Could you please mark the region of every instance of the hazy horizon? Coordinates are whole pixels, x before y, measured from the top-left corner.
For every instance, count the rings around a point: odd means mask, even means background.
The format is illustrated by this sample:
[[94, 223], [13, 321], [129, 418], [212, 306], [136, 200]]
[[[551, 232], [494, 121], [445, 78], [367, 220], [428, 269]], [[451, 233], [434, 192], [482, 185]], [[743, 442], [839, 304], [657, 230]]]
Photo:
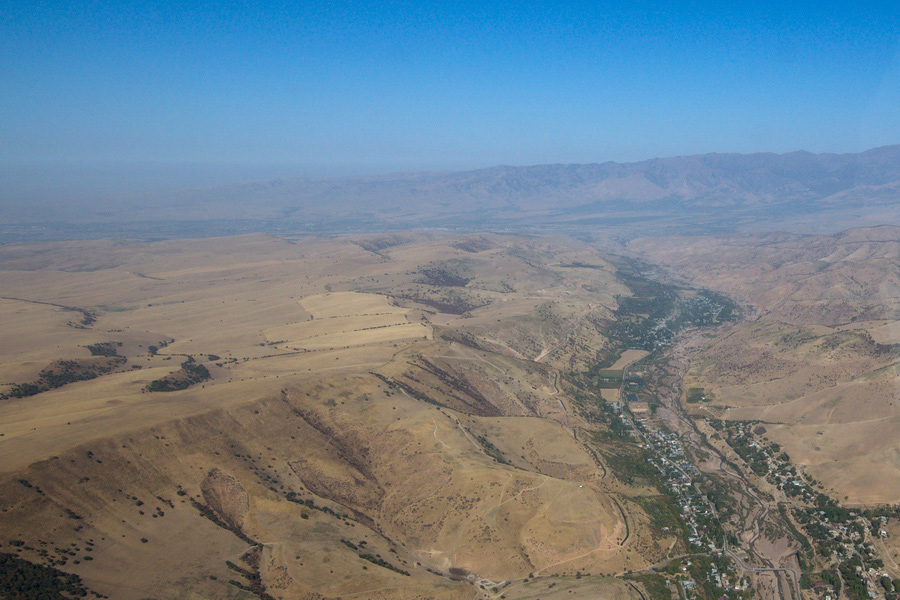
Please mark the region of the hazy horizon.
[[557, 163], [633, 162], [651, 158], [719, 152], [856, 152], [900, 141], [897, 12], [879, 4], [817, 3], [722, 5], [704, 2], [687, 7], [679, 3], [554, 4], [459, 3], [447, 6], [420, 2], [387, 5], [313, 2], [295, 6], [223, 4], [203, 7], [175, 3], [95, 3], [87, 7], [51, 2], [38, 5], [4, 3], [7, 17], [0, 25], [4, 92], [0, 97], [0, 159], [6, 200], [14, 193], [23, 201], [53, 194], [63, 199], [296, 176], [328, 176]]
[[[37, 5], [7, 2], [0, 30], [0, 68], [4, 75], [0, 106], [0, 215], [1, 239], [32, 239], [22, 224], [60, 223], [52, 238], [84, 234], [74, 223], [217, 222], [203, 230], [179, 227], [177, 235], [233, 232], [285, 223], [322, 230], [351, 227], [478, 226], [516, 227], [554, 220], [588, 218], [577, 211], [669, 213], [675, 205], [701, 211], [738, 206], [754, 215], [731, 212], [732, 226], [759, 219], [771, 200], [796, 213], [814, 199], [859, 212], [841, 218], [890, 219], [883, 208], [898, 179], [890, 159], [878, 159], [861, 171], [847, 161], [786, 160], [760, 168], [758, 159], [692, 166], [667, 162], [667, 174], [649, 168], [546, 170], [403, 179], [398, 173], [466, 172], [498, 166], [633, 164], [652, 159], [717, 154], [856, 153], [900, 142], [898, 16], [889, 6], [842, 3], [743, 4], [623, 3], [393, 3], [308, 2], [297, 5], [98, 2], [85, 6], [53, 1]], [[288, 179], [375, 176], [367, 185], [301, 184]], [[90, 235], [135, 235], [130, 231], [98, 229]], [[830, 190], [817, 177], [841, 182]], [[471, 209], [495, 211], [477, 218]]]
[[[270, 181], [300, 178], [338, 178], [406, 173], [453, 172], [471, 171], [501, 166], [524, 167], [548, 164], [599, 164], [609, 162], [624, 164], [693, 155], [679, 154], [668, 156], [648, 156], [632, 160], [609, 158], [580, 162], [548, 161], [541, 163], [519, 164], [504, 162], [489, 164], [424, 164], [369, 165], [357, 164], [307, 165], [296, 163], [246, 163], [131, 161], [25, 161], [18, 163], [0, 163], [0, 178], [5, 183], [0, 190], [0, 202], [17, 203], [43, 202], [49, 205], [59, 202], [129, 198], [157, 192], [169, 192], [260, 181]], [[793, 152], [811, 152], [804, 147], [780, 152], [764, 150], [748, 152], [714, 150], [696, 154], [789, 154]], [[813, 152], [817, 154], [853, 154], [897, 144], [887, 144], [882, 146], [850, 150]]]

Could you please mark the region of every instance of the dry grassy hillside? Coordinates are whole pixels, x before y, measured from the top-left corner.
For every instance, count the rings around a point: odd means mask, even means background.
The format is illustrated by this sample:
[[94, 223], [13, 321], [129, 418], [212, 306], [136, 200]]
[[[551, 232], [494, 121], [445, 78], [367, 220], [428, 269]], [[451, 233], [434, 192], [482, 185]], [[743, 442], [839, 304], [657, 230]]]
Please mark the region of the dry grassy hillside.
[[767, 424], [767, 435], [784, 447], [793, 460], [808, 467], [809, 472], [827, 484], [841, 500], [851, 503], [890, 503], [900, 496], [900, 406], [898, 402], [898, 360], [900, 356], [895, 347], [876, 344], [866, 334], [855, 331], [823, 332], [763, 320], [737, 328], [715, 342], [698, 357], [684, 382], [685, 390], [702, 387], [710, 401], [689, 405], [700, 414], [714, 414], [726, 419], [759, 420]]
[[646, 532], [647, 515], [629, 498], [655, 492], [622, 484], [586, 442], [600, 425], [588, 422], [575, 408], [560, 377], [560, 369], [577, 369], [607, 343], [601, 331], [625, 289], [612, 266], [578, 242], [507, 236], [457, 237], [410, 235], [289, 241], [261, 236], [138, 244], [96, 242], [0, 247], [0, 358], [0, 551], [80, 575], [91, 591], [114, 598], [411, 598], [536, 597], [536, 583], [550, 577], [555, 589], [545, 597], [578, 591], [637, 598], [634, 588], [607, 576], [659, 561], [664, 548]]
[[636, 240], [628, 246], [654, 262], [666, 265], [708, 287], [729, 292], [755, 305], [768, 316], [791, 324], [839, 326], [863, 320], [873, 329], [882, 327], [884, 336], [899, 342], [896, 323], [900, 317], [900, 228], [891, 226], [848, 230], [839, 234], [820, 236], [803, 236], [787, 234], [739, 235], [712, 237], [678, 237]]
[[707, 400], [686, 405], [697, 414], [766, 422], [767, 435], [785, 448], [790, 456], [833, 490], [840, 499], [850, 503], [892, 503], [900, 496], [900, 387], [898, 375], [900, 310], [900, 229], [892, 226], [848, 231], [830, 236], [752, 235], [715, 238], [679, 238], [635, 241], [632, 248], [703, 284], [728, 292], [757, 307], [759, 319], [739, 325], [710, 344], [696, 359], [684, 383], [685, 399], [693, 388], [701, 388]]

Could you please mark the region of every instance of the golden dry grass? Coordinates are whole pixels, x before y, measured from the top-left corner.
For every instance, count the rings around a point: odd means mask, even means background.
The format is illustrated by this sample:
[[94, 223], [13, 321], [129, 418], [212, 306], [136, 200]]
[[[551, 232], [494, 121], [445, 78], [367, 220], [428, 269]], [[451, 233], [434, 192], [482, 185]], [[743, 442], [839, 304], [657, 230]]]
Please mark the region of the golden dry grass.
[[708, 417], [711, 409], [723, 419], [758, 420], [773, 424], [771, 436], [786, 448], [792, 459], [830, 487], [839, 498], [853, 504], [889, 503], [900, 496], [900, 437], [896, 434], [900, 408], [896, 400], [900, 391], [898, 366], [891, 354], [878, 349], [856, 330], [838, 331], [828, 327], [794, 327], [765, 320], [740, 326], [716, 341], [696, 361], [685, 379], [683, 388], [702, 387], [715, 399], [710, 403], [686, 405], [691, 411]]
[[629, 349], [624, 351], [620, 357], [609, 369], [623, 369], [629, 365], [643, 358], [648, 355], [648, 352], [644, 350], [633, 349]]
[[573, 597], [621, 599], [640, 599], [640, 595], [623, 581], [608, 577], [581, 577], [580, 578], [568, 577], [537, 578], [525, 583], [518, 583], [502, 591], [505, 597], [511, 600], [554, 600], [569, 599]]
[[[600, 260], [579, 244], [497, 238], [492, 249], [474, 253], [457, 249], [453, 237], [419, 236], [373, 254], [351, 240], [302, 240], [294, 244], [264, 236], [144, 244], [78, 242], [36, 247], [17, 245], [0, 248], [0, 286], [23, 299], [83, 308], [96, 313], [97, 322], [83, 330], [67, 325], [74, 312], [18, 300], [0, 300], [3, 383], [22, 383], [54, 359], [87, 355], [86, 343], [121, 342], [128, 370], [0, 404], [0, 492], [9, 511], [0, 515], [3, 539], [49, 539], [52, 544], [97, 542], [91, 561], [65, 565], [99, 591], [126, 600], [156, 595], [195, 598], [237, 598], [225, 560], [238, 563], [247, 545], [199, 515], [187, 500], [203, 501], [209, 471], [225, 472], [250, 499], [241, 521], [246, 534], [263, 543], [260, 575], [271, 593], [289, 598], [315, 594], [352, 598], [472, 598], [473, 587], [426, 571], [460, 567], [492, 580], [520, 579], [533, 570], [548, 575], [584, 568], [601, 574], [648, 564], [620, 544], [626, 526], [598, 479], [593, 458], [571, 437], [572, 418], [552, 385], [555, 364], [567, 364], [581, 345], [598, 344], [594, 327], [580, 322], [591, 311], [604, 311], [582, 284], [593, 286], [610, 299], [621, 290], [609, 271], [553, 266]], [[474, 255], [472, 292], [491, 303], [466, 315], [447, 315], [390, 297], [415, 284], [422, 263]], [[481, 417], [435, 406], [391, 387], [369, 372], [388, 378], [415, 376], [417, 385], [448, 404], [459, 391], [427, 369], [436, 368], [478, 390], [498, 414], [515, 416]], [[212, 380], [175, 393], [146, 393], [146, 384], [177, 369], [187, 353], [210, 369]], [[412, 574], [408, 578], [363, 560], [340, 539], [366, 540], [369, 549]], [[432, 321], [467, 330], [483, 348], [435, 338]], [[343, 520], [286, 500], [288, 490], [353, 517]], [[518, 359], [572, 338], [542, 364]], [[497, 462], [477, 436], [493, 441], [519, 468]], [[16, 479], [26, 477], [46, 493], [38, 499]], [[584, 589], [618, 589], [609, 581], [591, 580]], [[510, 249], [547, 263], [533, 268]], [[84, 529], [76, 529], [64, 509], [80, 514]], [[151, 516], [158, 502], [166, 516]]]
[[374, 294], [365, 294], [353, 292], [335, 292], [308, 296], [299, 301], [302, 306], [317, 319], [340, 317], [370, 316], [386, 314], [397, 314], [406, 315], [408, 311], [393, 305], [387, 297]]

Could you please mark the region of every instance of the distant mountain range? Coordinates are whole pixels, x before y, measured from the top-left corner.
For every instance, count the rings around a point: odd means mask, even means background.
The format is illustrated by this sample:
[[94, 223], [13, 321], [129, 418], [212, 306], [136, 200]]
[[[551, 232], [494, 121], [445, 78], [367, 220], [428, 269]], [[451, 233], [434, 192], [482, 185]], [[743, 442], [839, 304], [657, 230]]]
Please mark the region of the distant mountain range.
[[[671, 230], [721, 231], [738, 229], [783, 227], [820, 231], [837, 229], [836, 225], [855, 226], [898, 222], [900, 199], [900, 144], [853, 154], [813, 154], [808, 152], [740, 154], [710, 154], [647, 160], [635, 163], [563, 164], [519, 167], [503, 166], [463, 172], [427, 172], [323, 179], [305, 178], [262, 181], [168, 192], [126, 199], [60, 218], [95, 225], [157, 224], [151, 227], [203, 229], [205, 223], [212, 233], [251, 230], [341, 231], [425, 227], [470, 228], [560, 228], [650, 226]], [[2, 224], [12, 220], [0, 217]]]

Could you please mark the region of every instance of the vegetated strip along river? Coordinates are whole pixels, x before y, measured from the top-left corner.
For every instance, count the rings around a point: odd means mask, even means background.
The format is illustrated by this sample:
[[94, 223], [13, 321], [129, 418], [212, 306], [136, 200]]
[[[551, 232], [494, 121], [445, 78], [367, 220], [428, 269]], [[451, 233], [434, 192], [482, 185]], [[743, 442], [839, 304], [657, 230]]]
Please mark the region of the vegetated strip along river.
[[[709, 328], [682, 331], [672, 345], [626, 367], [623, 374], [623, 388], [619, 390], [623, 417], [636, 432], [648, 450], [658, 452], [657, 446], [651, 442], [652, 435], [663, 430], [660, 423], [651, 418], [638, 423], [627, 407], [624, 396], [624, 385], [636, 364], [645, 363], [650, 359], [663, 372], [655, 375], [679, 382], [674, 386], [658, 386], [655, 391], [662, 406], [657, 412], [660, 421], [672, 432], [676, 434], [687, 451], [684, 455], [699, 471], [709, 476], [734, 483], [728, 489], [739, 509], [738, 524], [721, 520], [713, 503], [704, 498], [715, 518], [725, 533], [720, 550], [732, 560], [741, 573], [768, 574], [775, 579], [775, 597], [785, 600], [800, 600], [799, 573], [796, 568], [775, 565], [782, 556], [770, 556], [767, 549], [760, 548], [757, 543], [762, 534], [763, 524], [769, 515], [769, 504], [751, 482], [743, 475], [729, 468], [728, 462], [715, 447], [708, 443], [681, 405], [681, 383], [690, 364], [691, 356], [701, 348]], [[734, 548], [728, 543], [729, 534], [746, 541], [739, 548]], [[734, 551], [743, 550], [749, 556], [746, 561]], [[758, 589], [759, 593], [769, 596], [765, 591]], [[689, 473], [682, 474], [690, 480]]]

